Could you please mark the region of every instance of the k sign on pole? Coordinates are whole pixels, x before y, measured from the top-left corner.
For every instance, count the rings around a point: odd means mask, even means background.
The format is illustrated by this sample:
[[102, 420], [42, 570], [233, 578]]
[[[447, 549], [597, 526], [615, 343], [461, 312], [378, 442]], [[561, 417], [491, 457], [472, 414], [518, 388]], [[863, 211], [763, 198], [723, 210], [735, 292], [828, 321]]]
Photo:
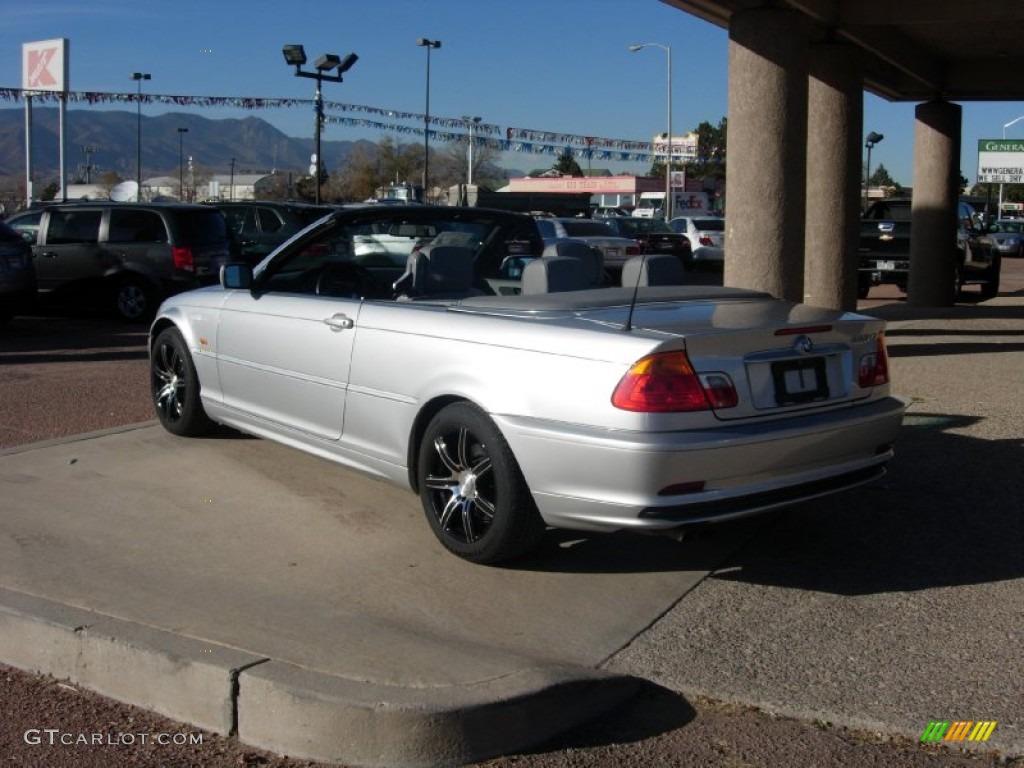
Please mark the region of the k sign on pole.
[[59, 93], [59, 122], [60, 182], [62, 198], [66, 199], [67, 182], [66, 173], [66, 107], [69, 84], [68, 72], [69, 60], [69, 41], [64, 38], [23, 44], [23, 87], [26, 97], [26, 190], [28, 202], [32, 202], [31, 119], [31, 92], [45, 91]]

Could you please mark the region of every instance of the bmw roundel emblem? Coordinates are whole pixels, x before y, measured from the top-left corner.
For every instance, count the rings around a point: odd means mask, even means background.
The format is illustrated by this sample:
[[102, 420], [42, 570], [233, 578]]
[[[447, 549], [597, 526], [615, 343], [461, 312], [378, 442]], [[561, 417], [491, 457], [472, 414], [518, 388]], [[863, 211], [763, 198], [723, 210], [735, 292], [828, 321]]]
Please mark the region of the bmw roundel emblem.
[[802, 335], [797, 337], [794, 343], [794, 350], [805, 355], [813, 353], [813, 343], [810, 337]]

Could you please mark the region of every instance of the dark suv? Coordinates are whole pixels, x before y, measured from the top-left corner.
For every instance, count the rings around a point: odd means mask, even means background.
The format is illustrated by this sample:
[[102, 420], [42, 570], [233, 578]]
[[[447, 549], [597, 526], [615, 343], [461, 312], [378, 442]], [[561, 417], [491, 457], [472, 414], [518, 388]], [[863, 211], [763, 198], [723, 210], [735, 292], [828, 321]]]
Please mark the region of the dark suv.
[[22, 234], [0, 221], [0, 323], [6, 322], [16, 313], [32, 304], [36, 293], [36, 281], [31, 249]]
[[31, 239], [40, 300], [48, 305], [62, 307], [71, 302], [107, 308], [126, 321], [142, 321], [150, 317], [163, 297], [217, 281], [220, 266], [230, 260], [230, 239], [223, 214], [206, 206], [166, 203], [91, 202], [55, 205], [18, 214], [6, 221]]
[[211, 204], [223, 213], [234, 236], [243, 260], [252, 265], [256, 264], [277, 247], [298, 232], [334, 210], [330, 207], [288, 202], [260, 201], [245, 201], [241, 202], [220, 202]]

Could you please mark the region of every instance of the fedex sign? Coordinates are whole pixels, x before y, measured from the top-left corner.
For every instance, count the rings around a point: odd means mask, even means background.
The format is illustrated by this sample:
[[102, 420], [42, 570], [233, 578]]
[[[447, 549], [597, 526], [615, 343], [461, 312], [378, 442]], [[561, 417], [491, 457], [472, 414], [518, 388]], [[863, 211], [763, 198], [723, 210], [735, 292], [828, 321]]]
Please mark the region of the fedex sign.
[[68, 53], [69, 41], [65, 39], [57, 39], [23, 44], [23, 89], [31, 91], [46, 91], [65, 92], [68, 88]]

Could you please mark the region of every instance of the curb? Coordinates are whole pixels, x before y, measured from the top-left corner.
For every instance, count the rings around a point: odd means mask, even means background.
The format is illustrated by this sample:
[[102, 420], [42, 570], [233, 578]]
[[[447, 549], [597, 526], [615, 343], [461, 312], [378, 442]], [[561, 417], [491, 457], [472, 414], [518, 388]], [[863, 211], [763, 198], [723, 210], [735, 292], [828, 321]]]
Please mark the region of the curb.
[[101, 694], [222, 735], [235, 736], [245, 744], [294, 757], [364, 766], [420, 767], [474, 762], [532, 747], [605, 712], [633, 695], [641, 682], [635, 678], [577, 666], [540, 663], [512, 674], [463, 686], [424, 688], [391, 686], [333, 676], [254, 654], [6, 589], [0, 587], [0, 663], [69, 681]]

